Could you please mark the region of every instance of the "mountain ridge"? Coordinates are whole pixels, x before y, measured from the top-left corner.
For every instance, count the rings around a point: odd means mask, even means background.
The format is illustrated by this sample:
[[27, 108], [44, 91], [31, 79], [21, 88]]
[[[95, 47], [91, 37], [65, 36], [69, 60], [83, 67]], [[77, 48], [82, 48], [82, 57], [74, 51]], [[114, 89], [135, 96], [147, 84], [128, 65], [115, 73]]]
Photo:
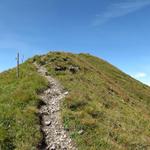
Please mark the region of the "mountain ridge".
[[[144, 149], [146, 150], [150, 148], [150, 113], [149, 109], [150, 103], [150, 87], [134, 79], [109, 63], [101, 59], [89, 54], [75, 54], [63, 52], [49, 52], [48, 54], [42, 55], [37, 55], [30, 59], [20, 66], [21, 68], [21, 76], [19, 80], [16, 80], [15, 75], [15, 70], [11, 70], [0, 74], [0, 79], [1, 83], [0, 90], [3, 94], [0, 99], [1, 104], [0, 109], [5, 110], [4, 107], [13, 112], [9, 106], [14, 106], [16, 114], [14, 117], [14, 113], [6, 114], [6, 118], [1, 116], [2, 118], [2, 126], [0, 130], [3, 134], [0, 135], [0, 144], [2, 148], [12, 147], [12, 149], [17, 148], [21, 146], [27, 149], [35, 148], [38, 142], [43, 136], [40, 132], [37, 112], [39, 103], [41, 103], [38, 96], [38, 92], [48, 87], [48, 84], [46, 80], [38, 74], [37, 70], [33, 64], [36, 63], [46, 68], [47, 68], [47, 74], [58, 80], [69, 93], [64, 99], [63, 103], [61, 105], [61, 117], [64, 125], [64, 129], [68, 131], [72, 140], [75, 142], [79, 150], [93, 150], [106, 149], [110, 150], [123, 149], [128, 150], [135, 149], [139, 150]], [[38, 136], [31, 136], [31, 140], [33, 137], [37, 139], [28, 145], [28, 139], [24, 140], [24, 145], [21, 140], [17, 140], [19, 138], [16, 127], [21, 134], [22, 139], [29, 135], [34, 131]], [[5, 133], [7, 118], [11, 118], [15, 117], [14, 121], [10, 121], [7, 126], [11, 126], [8, 134], [13, 133], [10, 139]], [[23, 126], [23, 130], [28, 130], [25, 133], [17, 123], [18, 123], [18, 115], [23, 117], [26, 126]], [[29, 122], [24, 112], [29, 111], [29, 116], [32, 116]], [[29, 130], [25, 128], [31, 125], [35, 125], [34, 129]], [[12, 97], [13, 94], [13, 98], [7, 102], [4, 101], [5, 97]], [[8, 87], [10, 93], [5, 92]], [[7, 146], [4, 142], [9, 141]], [[34, 92], [34, 97], [30, 94]], [[4, 115], [5, 111], [0, 113]], [[27, 88], [29, 84], [30, 89]]]

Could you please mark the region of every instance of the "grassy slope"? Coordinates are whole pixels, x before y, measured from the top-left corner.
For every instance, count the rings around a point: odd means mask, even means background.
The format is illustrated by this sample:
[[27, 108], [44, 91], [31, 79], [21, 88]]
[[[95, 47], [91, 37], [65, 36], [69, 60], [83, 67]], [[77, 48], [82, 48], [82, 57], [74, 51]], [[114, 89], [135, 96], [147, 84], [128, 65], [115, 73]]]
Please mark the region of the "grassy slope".
[[41, 140], [42, 136], [40, 132], [39, 120], [38, 117], [37, 112], [37, 107], [39, 103], [39, 100], [37, 96], [37, 91], [43, 88], [47, 85], [47, 82], [43, 78], [39, 76], [36, 70], [32, 64], [28, 63], [24, 63], [21, 67], [21, 77], [20, 79], [16, 79], [16, 73], [14, 69], [5, 72], [0, 74], [0, 150], [10, 150], [14, 149], [19, 150], [32, 150], [36, 149], [37, 143]]
[[[57, 52], [53, 53], [50, 53], [41, 57], [36, 56], [33, 60], [47, 67], [49, 74], [60, 80], [64, 87], [69, 90], [69, 96], [65, 100], [63, 104], [62, 115], [63, 120], [65, 128], [69, 130], [72, 137], [77, 144], [80, 150], [102, 150], [106, 149], [110, 150], [123, 149], [131, 150], [135, 149], [137, 150], [146, 149], [150, 148], [148, 145], [150, 145], [150, 112], [149, 108], [150, 104], [150, 88], [147, 86], [133, 79], [116, 68], [104, 61], [95, 57], [85, 54], [74, 55], [69, 53], [62, 53]], [[70, 72], [70, 66], [78, 67], [80, 69], [75, 73]], [[84, 130], [83, 134], [78, 134], [79, 130]], [[61, 67], [61, 71], [55, 71], [60, 69]]]
[[[148, 145], [150, 144], [150, 112], [149, 108], [150, 104], [150, 88], [133, 79], [106, 62], [95, 57], [85, 54], [74, 55], [67, 53], [50, 53], [41, 57], [35, 57], [21, 66], [21, 77], [18, 81], [16, 78], [15, 70], [10, 70], [0, 74], [0, 149], [5, 150], [17, 149], [20, 150], [30, 150], [35, 149], [42, 136], [40, 132], [39, 121], [37, 114], [37, 107], [40, 100], [38, 99], [37, 92], [41, 89], [47, 87], [47, 82], [43, 78], [39, 76], [34, 67], [30, 62], [35, 61], [35, 60], [48, 68], [49, 74], [59, 79], [66, 89], [68, 89], [70, 93], [63, 103], [62, 116], [65, 128], [69, 130], [72, 137], [76, 142], [80, 150], [92, 150], [109, 149], [113, 150], [120, 149], [140, 149], [148, 149]], [[69, 66], [73, 66], [78, 68], [76, 73], [72, 73]], [[62, 71], [56, 71], [55, 68], [59, 66]], [[84, 134], [77, 134], [82, 129]]]

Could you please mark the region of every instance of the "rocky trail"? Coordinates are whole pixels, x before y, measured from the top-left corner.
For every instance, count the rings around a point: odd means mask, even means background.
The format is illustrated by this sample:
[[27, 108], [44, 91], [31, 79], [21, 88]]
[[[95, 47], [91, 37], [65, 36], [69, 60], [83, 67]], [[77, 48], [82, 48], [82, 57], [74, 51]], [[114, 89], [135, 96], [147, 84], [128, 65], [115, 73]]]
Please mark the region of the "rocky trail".
[[48, 80], [49, 84], [49, 88], [40, 94], [40, 98], [41, 98], [44, 104], [44, 105], [41, 106], [39, 111], [41, 120], [41, 130], [44, 136], [43, 142], [40, 144], [38, 149], [41, 150], [77, 150], [77, 149], [73, 143], [67, 132], [65, 130], [61, 121], [60, 114], [60, 106], [61, 102], [63, 99], [68, 93], [66, 90], [65, 93], [62, 87], [59, 83], [59, 82], [54, 79], [46, 74], [47, 72], [46, 68], [43, 67], [36, 64], [36, 66], [38, 70], [38, 72]]

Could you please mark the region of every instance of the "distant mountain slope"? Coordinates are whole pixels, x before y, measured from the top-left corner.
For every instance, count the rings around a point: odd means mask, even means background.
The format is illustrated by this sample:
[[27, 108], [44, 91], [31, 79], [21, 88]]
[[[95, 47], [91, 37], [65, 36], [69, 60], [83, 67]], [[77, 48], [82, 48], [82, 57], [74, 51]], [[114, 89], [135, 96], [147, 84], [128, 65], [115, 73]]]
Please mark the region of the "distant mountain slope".
[[63, 104], [61, 105], [62, 119], [65, 129], [69, 132], [71, 137], [76, 144], [79, 150], [150, 150], [150, 87], [147, 86], [129, 76], [105, 61], [88, 54], [76, 54], [61, 52], [49, 52], [48, 54], [39, 56], [38, 55], [30, 59], [20, 66], [21, 74], [20, 79], [16, 79], [15, 69], [10, 70], [0, 74], [0, 149], [5, 150], [11, 150], [15, 149], [20, 150], [26, 150], [37, 149], [37, 146], [42, 138], [42, 134], [40, 132], [40, 123], [38, 115], [38, 106], [42, 103], [39, 99], [38, 94], [41, 90], [47, 88], [48, 82], [42, 77], [38, 73], [33, 63], [37, 63], [47, 68], [47, 74], [60, 81], [60, 82], [69, 93], [64, 100]]
[[62, 106], [62, 116], [64, 124], [67, 130], [69, 130], [72, 138], [74, 139], [77, 144], [79, 149], [84, 150], [88, 150], [111, 149], [132, 149], [150, 149], [150, 88], [147, 86], [132, 78], [105, 61], [95, 57], [88, 54], [75, 54], [60, 52], [51, 52], [46, 55], [40, 56], [36, 56], [32, 59], [42, 65], [46, 66], [49, 74], [59, 80], [68, 91], [69, 89], [69, 96], [65, 100]]

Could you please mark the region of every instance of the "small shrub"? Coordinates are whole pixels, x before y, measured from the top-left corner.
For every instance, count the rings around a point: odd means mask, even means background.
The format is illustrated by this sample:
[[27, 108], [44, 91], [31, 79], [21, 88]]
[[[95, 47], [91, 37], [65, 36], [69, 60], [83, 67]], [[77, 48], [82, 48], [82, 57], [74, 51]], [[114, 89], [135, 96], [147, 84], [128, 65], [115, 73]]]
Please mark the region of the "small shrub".
[[66, 103], [67, 103], [67, 107], [73, 111], [76, 111], [74, 110], [80, 109], [86, 106], [87, 105], [87, 101], [85, 100], [78, 99], [74, 100], [71, 99], [73, 98], [69, 99], [71, 98], [67, 98]]

